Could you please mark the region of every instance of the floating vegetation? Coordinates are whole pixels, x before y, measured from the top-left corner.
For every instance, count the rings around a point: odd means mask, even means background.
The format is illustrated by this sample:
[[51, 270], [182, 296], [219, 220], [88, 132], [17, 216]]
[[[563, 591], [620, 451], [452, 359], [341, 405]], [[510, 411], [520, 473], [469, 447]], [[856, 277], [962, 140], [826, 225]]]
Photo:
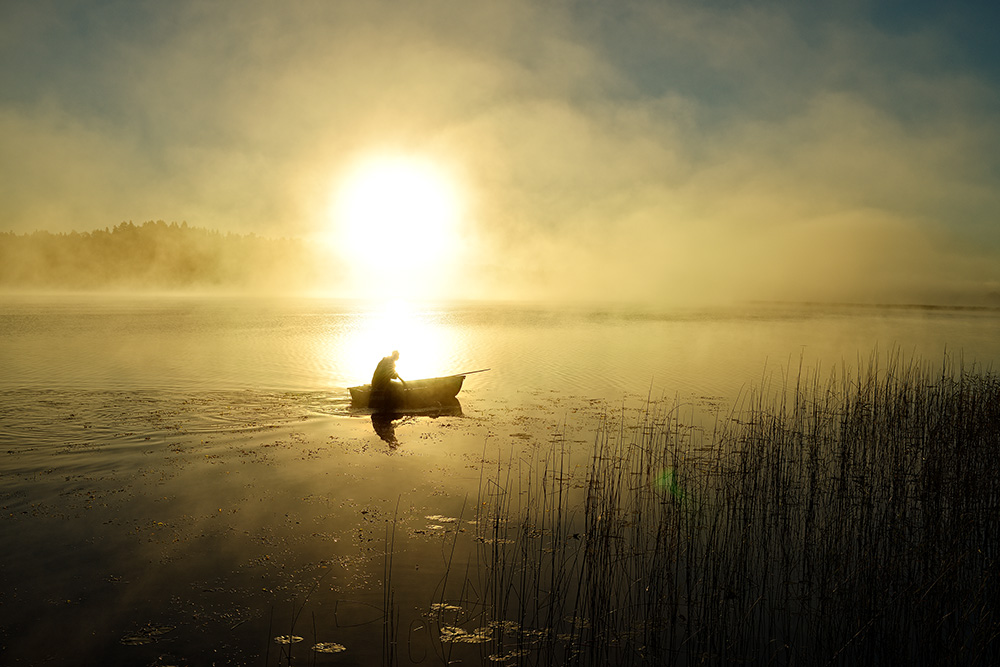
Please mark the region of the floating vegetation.
[[428, 515], [424, 517], [431, 521], [444, 524], [445, 523], [451, 524], [457, 522], [458, 518], [454, 517], [450, 517], [441, 515]]
[[502, 654], [490, 654], [487, 659], [494, 662], [504, 662], [508, 660], [513, 660], [528, 655], [528, 649], [514, 649]]
[[121, 644], [128, 646], [135, 646], [149, 644], [155, 640], [147, 636], [134, 634], [124, 636], [120, 641]]
[[315, 644], [312, 648], [312, 651], [319, 653], [337, 653], [346, 651], [346, 647], [337, 643], [324, 642]]
[[449, 626], [445, 626], [440, 629], [440, 641], [447, 643], [455, 643], [478, 644], [484, 643], [490, 641], [492, 633], [489, 627], [481, 627], [471, 632], [459, 627]]
[[274, 638], [274, 643], [281, 645], [289, 645], [297, 643], [304, 641], [304, 638], [300, 636], [290, 635], [281, 635]]
[[133, 646], [144, 645], [153, 643], [163, 636], [174, 630], [174, 626], [164, 625], [156, 625], [148, 624], [142, 628], [121, 638], [120, 643], [127, 646]]
[[424, 615], [427, 619], [440, 622], [446, 618], [450, 619], [452, 623], [456, 622], [459, 614], [464, 611], [461, 606], [445, 603], [435, 603], [430, 605], [430, 610]]

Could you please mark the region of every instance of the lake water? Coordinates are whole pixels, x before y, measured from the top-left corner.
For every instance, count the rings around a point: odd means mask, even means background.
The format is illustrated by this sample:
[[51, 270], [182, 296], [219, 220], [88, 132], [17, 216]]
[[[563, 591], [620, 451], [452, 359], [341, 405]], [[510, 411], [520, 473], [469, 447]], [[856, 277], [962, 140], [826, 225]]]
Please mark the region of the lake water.
[[[690, 420], [709, 420], [767, 377], [779, 383], [803, 366], [825, 374], [880, 353], [937, 364], [945, 357], [994, 368], [1000, 360], [1000, 312], [993, 310], [896, 309], [770, 305], [672, 310], [497, 304], [388, 305], [372, 308], [334, 301], [198, 297], [7, 296], [0, 299], [0, 509], [0, 584], [0, 662], [7, 664], [274, 664], [291, 650], [317, 664], [488, 662], [477, 647], [447, 645], [432, 631], [432, 602], [463, 598], [451, 569], [475, 563], [472, 555], [454, 555], [486, 477], [537, 468], [555, 443], [568, 454], [567, 474], [588, 460], [597, 429], [642, 413], [647, 397], [687, 407]], [[405, 379], [491, 368], [468, 377], [461, 393], [461, 414], [402, 418], [392, 425], [391, 443], [366, 414], [351, 412], [346, 387], [368, 381], [377, 360], [395, 348], [402, 352], [398, 370]], [[386, 655], [385, 592], [390, 578], [409, 651]], [[309, 646], [337, 643], [344, 653], [310, 652]], [[284, 635], [304, 636], [300, 646], [274, 642]], [[393, 544], [391, 568], [386, 565], [387, 544]]]
[[874, 352], [896, 349], [905, 356], [938, 360], [947, 352], [988, 365], [1000, 358], [1000, 311], [805, 307], [776, 305], [663, 311], [614, 308], [551, 308], [535, 305], [388, 306], [370, 309], [331, 301], [199, 298], [6, 297], [0, 304], [0, 389], [215, 390], [321, 391], [343, 396], [348, 385], [366, 383], [377, 360], [394, 349], [402, 351], [398, 369], [403, 377], [435, 376], [490, 367], [491, 372], [469, 378], [466, 393], [508, 397], [519, 392], [546, 392], [619, 401], [627, 395], [729, 395], [781, 368], [854, 366]]

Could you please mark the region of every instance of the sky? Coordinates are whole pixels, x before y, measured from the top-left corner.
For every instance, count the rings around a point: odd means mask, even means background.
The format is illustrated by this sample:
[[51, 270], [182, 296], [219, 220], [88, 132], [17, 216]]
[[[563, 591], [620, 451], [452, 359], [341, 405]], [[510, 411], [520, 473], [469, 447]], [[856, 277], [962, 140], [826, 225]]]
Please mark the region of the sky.
[[451, 278], [442, 296], [676, 302], [787, 300], [1000, 305], [1000, 50], [991, 31], [1000, 19], [997, 3], [726, 1], [382, 1], [208, 2], [4, 0], [0, 5], [0, 231], [90, 231], [126, 221], [165, 220], [225, 231], [318, 239], [337, 225], [334, 200], [356, 164], [375, 155], [401, 155], [435, 164], [459, 194], [460, 212], [447, 244]]

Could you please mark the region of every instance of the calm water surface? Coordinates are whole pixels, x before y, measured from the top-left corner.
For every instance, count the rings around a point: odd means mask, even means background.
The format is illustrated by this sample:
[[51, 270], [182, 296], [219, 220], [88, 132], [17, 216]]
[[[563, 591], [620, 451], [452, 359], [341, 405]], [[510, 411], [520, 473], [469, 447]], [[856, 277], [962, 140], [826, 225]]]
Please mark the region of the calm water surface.
[[[6, 297], [0, 300], [0, 543], [0, 664], [274, 664], [288, 657], [274, 636], [303, 635], [294, 659], [315, 664], [489, 663], [479, 646], [446, 645], [437, 634], [432, 602], [463, 605], [462, 587], [475, 578], [476, 548], [469, 519], [486, 478], [511, 481], [521, 472], [539, 469], [552, 447], [562, 447], [566, 476], [586, 467], [596, 429], [610, 414], [641, 415], [647, 395], [689, 405], [725, 405], [768, 376], [780, 380], [803, 365], [828, 371], [889, 351], [939, 364], [945, 353], [994, 368], [1000, 360], [1000, 312], [767, 306], [662, 311], [476, 304], [368, 307], [332, 301], [214, 298]], [[397, 348], [404, 379], [491, 368], [466, 380], [460, 416], [405, 418], [392, 425], [399, 440], [389, 445], [367, 416], [350, 413], [346, 387], [368, 381], [376, 361]], [[387, 570], [408, 653], [386, 657], [383, 637]], [[315, 643], [341, 643], [343, 654], [310, 653]], [[448, 623], [477, 623], [462, 611]], [[388, 571], [385, 556], [388, 543], [394, 555]]]
[[946, 351], [989, 366], [1000, 359], [1000, 311], [983, 311], [765, 306], [663, 311], [502, 305], [393, 306], [369, 308], [331, 301], [200, 298], [7, 297], [0, 302], [0, 388], [232, 390], [324, 391], [344, 396], [346, 387], [367, 381], [377, 360], [394, 349], [401, 350], [400, 374], [412, 378], [491, 368], [491, 372], [469, 378], [465, 393], [508, 397], [519, 392], [547, 391], [617, 401], [629, 394], [677, 395], [698, 394], [730, 396], [769, 373], [804, 365], [830, 370], [844, 363], [852, 367], [875, 352], [896, 349], [905, 356], [939, 360]]

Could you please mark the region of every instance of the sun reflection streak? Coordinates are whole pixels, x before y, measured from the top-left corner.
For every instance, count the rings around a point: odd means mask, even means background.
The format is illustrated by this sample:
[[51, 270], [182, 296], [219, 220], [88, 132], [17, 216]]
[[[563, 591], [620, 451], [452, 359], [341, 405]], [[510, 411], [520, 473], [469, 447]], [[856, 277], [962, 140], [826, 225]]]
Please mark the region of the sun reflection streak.
[[356, 314], [348, 324], [341, 340], [331, 342], [327, 353], [338, 357], [337, 365], [345, 370], [349, 384], [361, 384], [369, 382], [378, 360], [396, 350], [401, 353], [396, 369], [405, 380], [453, 374], [462, 370], [456, 367], [458, 344], [454, 328], [446, 325], [440, 311], [403, 300], [393, 300]]

